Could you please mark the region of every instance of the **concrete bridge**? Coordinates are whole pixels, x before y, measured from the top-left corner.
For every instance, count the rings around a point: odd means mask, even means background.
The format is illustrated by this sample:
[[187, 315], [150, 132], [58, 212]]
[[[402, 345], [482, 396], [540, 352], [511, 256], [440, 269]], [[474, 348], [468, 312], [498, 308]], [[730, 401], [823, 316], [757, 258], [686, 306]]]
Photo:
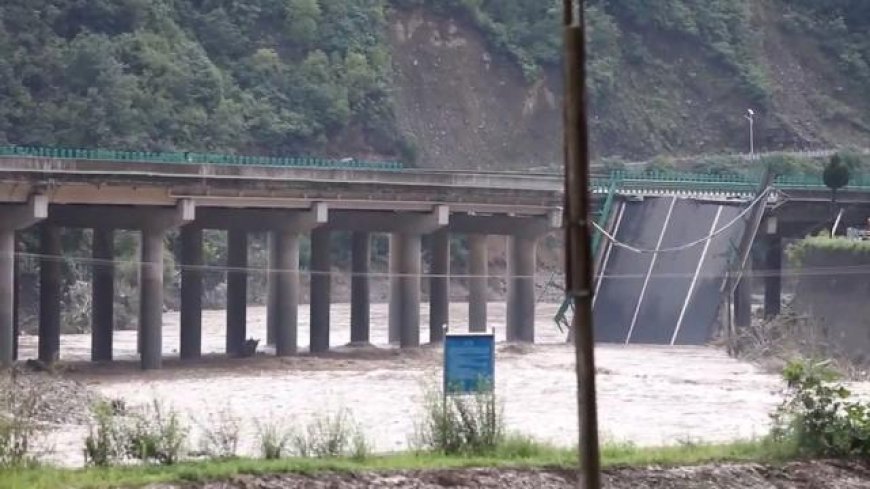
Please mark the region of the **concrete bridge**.
[[[430, 341], [437, 342], [448, 319], [449, 235], [464, 234], [470, 236], [469, 326], [472, 331], [486, 330], [487, 266], [486, 234], [508, 236], [507, 338], [512, 341], [534, 341], [536, 244], [539, 238], [561, 225], [562, 177], [557, 174], [407, 170], [392, 165], [324, 164], [320, 162], [202, 155], [63, 151], [5, 151], [0, 147], [0, 367], [15, 360], [15, 232], [34, 226], [40, 226], [40, 282], [39, 359], [48, 363], [58, 360], [60, 331], [60, 227], [93, 228], [92, 355], [95, 362], [112, 360], [114, 273], [112, 242], [114, 230], [131, 229], [141, 232], [139, 336], [142, 368], [160, 368], [162, 359], [163, 243], [167, 231], [179, 228], [181, 244], [181, 359], [197, 359], [201, 354], [201, 311], [203, 268], [202, 229], [228, 230], [227, 353], [241, 354], [246, 337], [246, 263], [249, 232], [268, 232], [270, 237], [268, 312], [269, 340], [279, 356], [296, 354], [298, 297], [300, 293], [299, 240], [304, 233], [311, 235], [311, 352], [328, 350], [331, 258], [329, 248], [332, 231], [352, 231], [351, 342], [364, 343], [369, 339], [369, 269], [371, 233], [390, 234], [390, 341], [409, 348], [421, 344], [419, 306], [422, 275], [430, 282]], [[701, 175], [624, 174], [595, 177], [590, 190], [604, 208], [609, 194], [674, 195], [692, 198], [745, 198], [755, 191], [755, 179]], [[769, 220], [770, 264], [781, 260], [781, 238], [806, 234], [831, 215], [830, 194], [819, 181], [780, 179], [767, 209]], [[840, 204], [847, 207], [845, 223], [865, 220], [870, 202], [870, 182], [858, 181], [840, 194]], [[422, 238], [431, 234], [431, 268], [424, 274], [421, 268]]]
[[448, 318], [449, 234], [459, 233], [471, 236], [470, 330], [483, 332], [487, 327], [486, 234], [509, 237], [507, 335], [510, 340], [532, 342], [534, 335], [536, 241], [561, 223], [562, 179], [554, 175], [287, 166], [261, 166], [200, 162], [108, 161], [58, 157], [9, 155], [0, 158], [0, 365], [9, 365], [16, 356], [14, 315], [15, 233], [31, 226], [40, 226], [40, 280], [39, 359], [48, 363], [58, 360], [60, 331], [61, 246], [59, 228], [93, 228], [92, 351], [93, 361], [112, 360], [113, 302], [113, 232], [121, 228], [141, 231], [139, 342], [142, 368], [153, 369], [162, 366], [163, 244], [167, 231], [179, 228], [181, 243], [181, 359], [195, 359], [201, 355], [202, 229], [228, 230], [227, 353], [241, 355], [246, 338], [246, 264], [249, 232], [269, 232], [270, 251], [268, 308], [269, 338], [279, 356], [296, 354], [299, 281], [299, 237], [306, 232], [311, 236], [311, 352], [328, 350], [331, 260], [329, 243], [332, 231], [352, 231], [352, 342], [364, 343], [369, 341], [369, 286], [370, 234], [390, 234], [390, 340], [404, 347], [419, 346], [422, 235], [431, 235], [431, 269], [426, 272], [430, 285], [431, 341], [438, 341]]

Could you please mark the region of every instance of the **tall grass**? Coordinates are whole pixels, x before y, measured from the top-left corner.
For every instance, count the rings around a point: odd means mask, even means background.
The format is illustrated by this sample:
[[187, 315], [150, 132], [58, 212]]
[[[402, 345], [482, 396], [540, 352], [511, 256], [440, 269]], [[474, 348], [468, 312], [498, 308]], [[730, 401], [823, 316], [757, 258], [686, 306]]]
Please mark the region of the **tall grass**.
[[505, 439], [505, 430], [502, 407], [496, 400], [495, 395], [483, 389], [476, 394], [443, 396], [439, 390], [430, 387], [425, 390], [423, 409], [411, 442], [419, 451], [431, 451], [448, 455], [466, 454], [471, 455], [485, 455], [494, 453]]

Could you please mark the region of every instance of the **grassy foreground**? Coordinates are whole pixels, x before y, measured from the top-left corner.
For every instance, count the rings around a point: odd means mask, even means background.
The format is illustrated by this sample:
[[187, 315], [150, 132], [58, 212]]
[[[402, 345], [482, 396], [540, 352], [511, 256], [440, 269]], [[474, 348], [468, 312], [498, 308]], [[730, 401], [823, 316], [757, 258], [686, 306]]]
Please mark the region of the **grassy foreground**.
[[[534, 444], [517, 447], [506, 447], [490, 457], [451, 457], [438, 455], [406, 453], [370, 457], [363, 461], [344, 459], [288, 459], [276, 460], [240, 459], [183, 463], [175, 466], [144, 466], [70, 470], [45, 467], [6, 471], [0, 470], [0, 489], [98, 489], [120, 487], [133, 487], [156, 483], [185, 482], [219, 480], [243, 474], [308, 473], [327, 471], [378, 471], [469, 468], [475, 467], [550, 468], [570, 468], [576, 466], [576, 451]], [[605, 467], [661, 465], [668, 466], [701, 464], [709, 462], [780, 461], [793, 457], [795, 452], [787, 448], [761, 441], [751, 441], [717, 445], [687, 443], [671, 447], [653, 448], [642, 448], [631, 445], [607, 445], [602, 448], [602, 462]]]

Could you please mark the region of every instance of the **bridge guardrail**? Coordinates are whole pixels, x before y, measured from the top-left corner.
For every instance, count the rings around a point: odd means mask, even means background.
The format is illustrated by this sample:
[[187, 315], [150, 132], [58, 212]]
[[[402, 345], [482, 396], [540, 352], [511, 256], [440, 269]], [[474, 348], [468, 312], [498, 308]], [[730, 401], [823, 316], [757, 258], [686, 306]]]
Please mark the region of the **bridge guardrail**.
[[404, 165], [397, 161], [376, 161], [352, 159], [330, 159], [307, 157], [288, 157], [250, 156], [212, 153], [124, 151], [97, 149], [79, 149], [13, 146], [0, 146], [0, 157], [26, 157], [105, 161], [137, 162], [167, 164], [203, 164], [249, 166], [302, 167], [308, 168], [398, 170], [404, 169]]

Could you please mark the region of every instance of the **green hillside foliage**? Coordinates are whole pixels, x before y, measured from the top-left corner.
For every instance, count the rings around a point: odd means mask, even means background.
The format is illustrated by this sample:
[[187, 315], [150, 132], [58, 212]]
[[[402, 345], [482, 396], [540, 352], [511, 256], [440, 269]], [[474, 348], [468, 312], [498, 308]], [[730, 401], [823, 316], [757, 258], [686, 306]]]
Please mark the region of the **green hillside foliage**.
[[388, 91], [389, 55], [384, 36], [386, 23], [384, 1], [363, 0], [7, 0], [0, 7], [0, 143], [163, 150], [178, 149], [285, 154], [327, 150], [329, 139], [353, 123], [365, 129], [367, 138], [386, 152], [397, 146]]

